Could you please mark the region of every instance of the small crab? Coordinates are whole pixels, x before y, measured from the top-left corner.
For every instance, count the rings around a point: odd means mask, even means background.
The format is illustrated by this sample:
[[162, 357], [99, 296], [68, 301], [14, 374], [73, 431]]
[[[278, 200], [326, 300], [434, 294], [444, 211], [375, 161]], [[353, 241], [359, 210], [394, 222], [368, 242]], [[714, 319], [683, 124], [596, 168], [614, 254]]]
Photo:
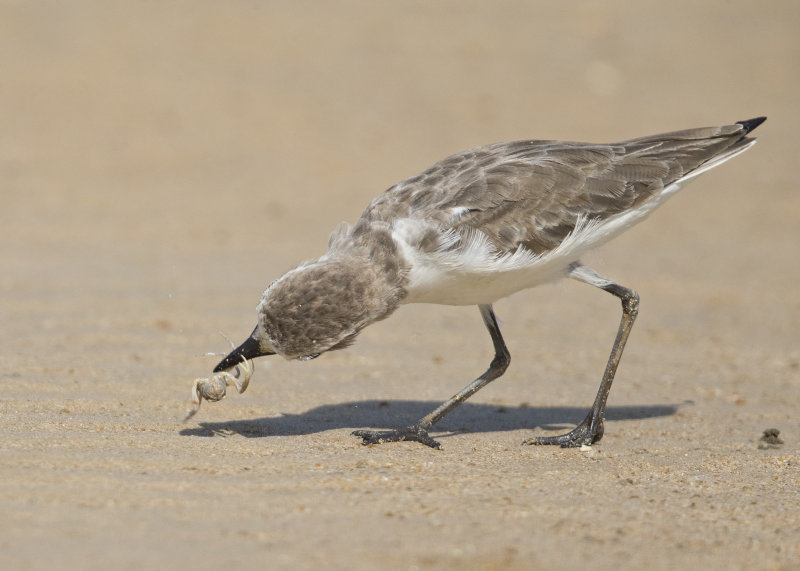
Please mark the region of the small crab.
[[[254, 371], [253, 362], [243, 358], [241, 364], [234, 367], [233, 372], [224, 371], [216, 374], [209, 378], [199, 378], [194, 381], [192, 388], [192, 406], [187, 412], [184, 422], [188, 420], [198, 412], [203, 398], [212, 402], [217, 402], [225, 397], [227, 386], [234, 386], [241, 395], [247, 388], [250, 380]], [[244, 378], [239, 381], [240, 371], [240, 366], [244, 371]]]

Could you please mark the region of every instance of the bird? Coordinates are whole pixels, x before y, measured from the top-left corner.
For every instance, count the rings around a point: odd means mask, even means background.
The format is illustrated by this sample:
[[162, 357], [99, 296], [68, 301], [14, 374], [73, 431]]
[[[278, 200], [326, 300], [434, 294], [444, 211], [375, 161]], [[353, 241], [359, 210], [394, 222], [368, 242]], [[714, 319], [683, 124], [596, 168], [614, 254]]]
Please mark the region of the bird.
[[219, 374], [253, 358], [272, 355], [304, 361], [350, 346], [364, 327], [387, 318], [403, 304], [476, 305], [493, 344], [494, 356], [485, 372], [424, 417], [407, 426], [383, 430], [357, 430], [352, 433], [366, 445], [412, 440], [437, 449], [442, 445], [429, 435], [432, 427], [456, 407], [507, 370], [511, 359], [493, 309], [493, 303], [518, 291], [568, 277], [606, 291], [621, 301], [622, 315], [599, 389], [586, 417], [570, 431], [559, 435], [531, 437], [522, 444], [574, 447], [590, 446], [603, 438], [606, 403], [626, 343], [639, 310], [639, 294], [581, 263], [582, 256], [643, 220], [693, 178], [748, 150], [757, 140], [746, 136], [767, 119], [759, 117], [727, 125], [681, 130], [608, 144], [599, 144], [545, 140], [525, 140], [484, 145], [447, 157], [415, 176], [392, 186], [372, 200], [354, 225], [342, 224], [331, 233], [326, 254], [301, 264], [267, 286], [257, 307], [257, 324], [250, 335], [213, 369]]

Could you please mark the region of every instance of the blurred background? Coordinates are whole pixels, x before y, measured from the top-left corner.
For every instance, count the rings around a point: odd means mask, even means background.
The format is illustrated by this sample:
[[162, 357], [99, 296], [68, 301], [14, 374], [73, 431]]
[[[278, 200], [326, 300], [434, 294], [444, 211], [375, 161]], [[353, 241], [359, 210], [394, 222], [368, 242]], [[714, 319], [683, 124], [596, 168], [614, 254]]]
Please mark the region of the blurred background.
[[[451, 153], [489, 142], [529, 138], [610, 142], [664, 131], [731, 122], [760, 115], [771, 118], [756, 134], [763, 139], [753, 151], [699, 181], [647, 222], [602, 251], [598, 268], [620, 281], [649, 293], [671, 311], [656, 327], [684, 325], [702, 313], [701, 287], [719, 304], [748, 297], [744, 308], [709, 312], [720, 333], [750, 344], [759, 335], [770, 345], [796, 331], [795, 251], [800, 235], [795, 167], [800, 119], [796, 98], [800, 71], [800, 9], [795, 2], [752, 3], [745, 0], [707, 3], [547, 2], [335, 2], [173, 2], [158, 4], [87, 2], [1, 2], [0, 7], [0, 252], [5, 370], [17, 363], [95, 367], [120, 357], [120, 346], [142, 345], [132, 353], [152, 352], [155, 338], [186, 345], [149, 356], [146, 364], [180, 350], [194, 356], [220, 344], [219, 329], [236, 338], [249, 332], [262, 287], [299, 262], [323, 253], [329, 232], [341, 221], [353, 222], [373, 196]], [[93, 352], [53, 351], [53, 346], [91, 346]], [[599, 300], [586, 292], [589, 307]]]
[[[65, 399], [85, 399], [86, 422], [123, 402], [144, 427], [162, 421], [165, 433], [174, 433], [192, 377], [207, 374], [215, 361], [202, 354], [227, 350], [221, 330], [238, 342], [251, 331], [262, 288], [300, 261], [323, 254], [329, 233], [342, 221], [354, 222], [374, 195], [450, 154], [485, 143], [526, 138], [610, 142], [672, 130], [722, 124], [766, 114], [755, 149], [697, 180], [647, 221], [587, 260], [599, 271], [642, 293], [642, 312], [621, 369], [635, 379], [613, 402], [677, 402], [722, 393], [764, 407], [797, 402], [800, 211], [797, 157], [800, 128], [800, 2], [678, 1], [475, 2], [471, 1], [67, 2], [1, 0], [0, 5], [0, 346], [0, 386], [7, 425], [28, 439]], [[355, 398], [445, 398], [482, 369], [491, 352], [475, 308], [407, 307], [390, 320], [367, 330], [354, 348], [302, 368], [274, 360], [261, 364], [263, 388], [201, 411], [210, 418], [271, 414]], [[574, 379], [535, 398], [545, 404], [588, 405], [605, 361], [618, 318], [618, 304], [580, 285], [546, 287], [497, 304], [518, 370], [484, 398], [513, 403], [535, 399], [522, 380], [540, 375]], [[444, 359], [448, 382], [424, 383], [425, 372]], [[21, 482], [31, 474], [8, 472]], [[391, 382], [408, 372], [409, 383]]]

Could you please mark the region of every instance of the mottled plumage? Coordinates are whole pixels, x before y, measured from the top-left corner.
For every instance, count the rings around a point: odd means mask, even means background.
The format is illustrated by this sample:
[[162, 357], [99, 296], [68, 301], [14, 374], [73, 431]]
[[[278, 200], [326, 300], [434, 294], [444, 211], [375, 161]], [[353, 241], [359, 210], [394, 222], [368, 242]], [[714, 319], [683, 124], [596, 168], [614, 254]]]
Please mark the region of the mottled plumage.
[[745, 131], [741, 124], [727, 126], [682, 131], [606, 145], [550, 141], [522, 141], [489, 145], [456, 154], [437, 163], [419, 175], [398, 184], [377, 197], [365, 211], [360, 222], [384, 221], [390, 223], [403, 217], [434, 223], [445, 229], [472, 229], [483, 233], [502, 254], [521, 246], [538, 255], [557, 247], [574, 228], [580, 217], [602, 220], [636, 207], [658, 195], [666, 188], [710, 160], [722, 161], [749, 145], [741, 139]]
[[746, 150], [756, 141], [745, 136], [765, 119], [759, 118], [724, 126], [685, 130], [610, 144], [595, 144], [536, 140], [487, 145], [450, 156], [417, 175], [394, 186], [375, 198], [353, 226], [342, 225], [330, 236], [328, 252], [317, 260], [307, 262], [275, 281], [265, 291], [258, 309], [258, 324], [249, 339], [216, 366], [217, 373], [249, 358], [277, 353], [287, 358], [312, 359], [323, 352], [349, 346], [364, 326], [387, 317], [403, 303], [477, 304], [496, 347], [495, 359], [487, 372], [428, 416], [406, 429], [384, 432], [358, 431], [366, 442], [414, 439], [436, 447], [426, 431], [456, 405], [503, 372], [509, 360], [490, 303], [517, 291], [566, 276], [595, 285], [619, 297], [623, 303], [623, 321], [598, 397], [586, 422], [564, 437], [539, 437], [531, 443], [589, 444], [601, 438], [605, 400], [638, 306], [638, 295], [579, 264], [579, 256], [642, 220], [688, 180]]

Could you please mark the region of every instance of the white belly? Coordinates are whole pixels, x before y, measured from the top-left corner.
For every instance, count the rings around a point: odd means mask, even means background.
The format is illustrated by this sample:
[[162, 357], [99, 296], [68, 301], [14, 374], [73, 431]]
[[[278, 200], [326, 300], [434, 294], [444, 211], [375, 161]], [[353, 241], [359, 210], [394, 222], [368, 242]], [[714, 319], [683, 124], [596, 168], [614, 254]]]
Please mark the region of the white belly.
[[510, 253], [500, 254], [482, 233], [476, 231], [464, 237], [452, 231], [442, 233], [442, 248], [434, 252], [422, 252], [413, 245], [421, 230], [421, 222], [411, 219], [397, 220], [393, 228], [393, 237], [400, 251], [410, 265], [405, 303], [432, 303], [450, 305], [469, 305], [488, 304], [519, 291], [554, 281], [566, 276], [570, 264], [577, 261], [585, 252], [604, 243], [643, 219], [679, 188], [680, 184], [673, 184], [656, 197], [634, 209], [599, 222], [579, 221], [575, 228], [557, 248], [538, 256], [522, 248]]

